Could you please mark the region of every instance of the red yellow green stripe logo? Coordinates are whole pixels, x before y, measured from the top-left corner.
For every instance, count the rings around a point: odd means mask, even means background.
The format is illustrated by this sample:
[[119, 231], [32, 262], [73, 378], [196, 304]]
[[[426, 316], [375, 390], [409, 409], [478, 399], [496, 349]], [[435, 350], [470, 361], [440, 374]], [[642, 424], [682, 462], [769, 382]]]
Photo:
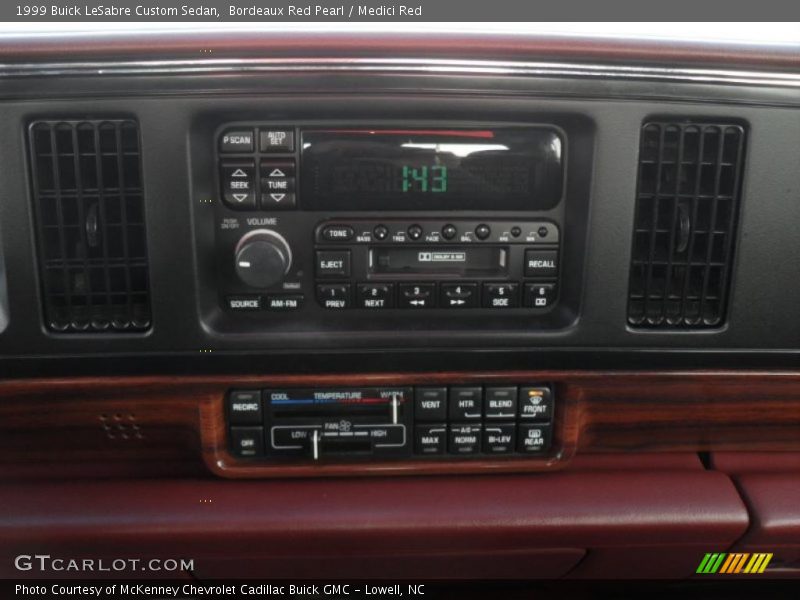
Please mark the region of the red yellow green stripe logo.
[[701, 574], [759, 574], [764, 572], [773, 556], [773, 553], [706, 553], [704, 557], [697, 568], [696, 573]]

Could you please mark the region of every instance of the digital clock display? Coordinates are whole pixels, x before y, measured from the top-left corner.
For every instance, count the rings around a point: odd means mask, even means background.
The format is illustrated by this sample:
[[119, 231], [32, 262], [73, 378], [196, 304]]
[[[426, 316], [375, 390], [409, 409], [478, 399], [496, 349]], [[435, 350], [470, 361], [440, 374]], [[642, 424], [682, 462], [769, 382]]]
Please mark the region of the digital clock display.
[[562, 196], [563, 174], [563, 141], [557, 130], [547, 127], [444, 130], [410, 129], [406, 130], [374, 129], [306, 130], [302, 132], [300, 203], [306, 210], [464, 210], [525, 211], [550, 209], [558, 204]]

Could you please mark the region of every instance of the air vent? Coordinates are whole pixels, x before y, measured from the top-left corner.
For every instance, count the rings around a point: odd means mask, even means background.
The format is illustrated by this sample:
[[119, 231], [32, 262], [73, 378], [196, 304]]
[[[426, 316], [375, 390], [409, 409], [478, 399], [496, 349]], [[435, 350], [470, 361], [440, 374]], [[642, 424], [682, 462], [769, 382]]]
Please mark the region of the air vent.
[[49, 329], [62, 332], [102, 332], [143, 331], [151, 326], [151, 316], [138, 124], [132, 120], [48, 121], [32, 122], [29, 132], [34, 209], [45, 318]]
[[644, 124], [641, 136], [634, 232], [628, 304], [628, 323], [636, 327], [689, 329], [717, 327], [724, 323], [740, 196], [745, 144], [745, 128], [731, 123], [667, 122], [654, 121]]

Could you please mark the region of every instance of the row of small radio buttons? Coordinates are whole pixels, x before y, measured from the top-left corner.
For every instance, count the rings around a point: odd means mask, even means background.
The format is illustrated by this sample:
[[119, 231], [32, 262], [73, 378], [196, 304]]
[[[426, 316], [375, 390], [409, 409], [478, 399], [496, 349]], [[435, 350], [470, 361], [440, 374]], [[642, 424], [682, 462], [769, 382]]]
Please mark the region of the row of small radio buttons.
[[[321, 232], [321, 236], [324, 241], [331, 242], [346, 242], [352, 240], [355, 236], [355, 229], [348, 225], [326, 225]], [[410, 241], [417, 241], [422, 239], [425, 232], [423, 226], [415, 223], [408, 226], [404, 233]], [[459, 233], [458, 227], [451, 223], [446, 223], [436, 234], [445, 240], [454, 240]], [[489, 238], [492, 232], [490, 225], [481, 222], [470, 233], [480, 240], [485, 240]], [[373, 227], [372, 236], [377, 241], [386, 240], [390, 234], [389, 228], [381, 223]], [[519, 238], [523, 233], [521, 226], [513, 226], [508, 232], [511, 238]], [[542, 225], [536, 231], [539, 238], [543, 239], [548, 236], [549, 230], [546, 225]]]
[[[371, 309], [387, 309], [391, 308], [412, 309], [440, 308], [477, 308], [481, 305], [486, 308], [520, 308], [520, 284], [516, 282], [490, 283], [482, 283], [482, 305], [480, 301], [479, 282], [456, 282], [451, 283], [362, 283], [356, 285], [356, 307]], [[353, 307], [352, 288], [351, 283], [317, 284], [317, 299], [320, 305], [327, 309], [348, 309]], [[522, 307], [542, 310], [550, 308], [557, 298], [557, 284], [553, 282], [543, 283], [523, 283]], [[437, 286], [440, 291], [437, 298]]]
[[[536, 454], [545, 452], [551, 447], [552, 425], [539, 423], [500, 423], [481, 424], [432, 424], [416, 425], [414, 429], [414, 453], [420, 455], [443, 455], [447, 453], [454, 455], [495, 454], [509, 454], [513, 453]], [[284, 428], [273, 427], [268, 441], [264, 439], [264, 427], [231, 427], [231, 451], [238, 456], [248, 458], [257, 458], [264, 455], [265, 444], [275, 450], [293, 449], [308, 450], [311, 432], [319, 427], [299, 426]], [[404, 426], [388, 426], [375, 430], [379, 435], [367, 428], [362, 428], [364, 437], [380, 439], [383, 445], [401, 447], [405, 445]]]

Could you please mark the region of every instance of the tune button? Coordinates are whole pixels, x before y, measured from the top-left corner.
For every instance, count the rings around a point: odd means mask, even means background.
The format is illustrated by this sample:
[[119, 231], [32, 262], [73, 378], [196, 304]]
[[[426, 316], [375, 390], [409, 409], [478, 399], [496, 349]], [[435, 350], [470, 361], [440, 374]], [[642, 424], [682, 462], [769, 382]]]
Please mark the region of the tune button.
[[483, 240], [487, 239], [491, 234], [491, 230], [489, 226], [485, 224], [479, 224], [475, 230], [475, 234], [478, 239]]
[[454, 238], [457, 234], [457, 229], [453, 224], [448, 224], [443, 227], [441, 232], [444, 239], [450, 240]]
[[384, 240], [388, 237], [389, 231], [387, 227], [383, 225], [377, 225], [373, 231], [373, 235], [376, 240], [380, 241]]
[[420, 239], [423, 234], [423, 230], [421, 226], [415, 224], [410, 226], [407, 231], [408, 235], [410, 239], [415, 241]]

